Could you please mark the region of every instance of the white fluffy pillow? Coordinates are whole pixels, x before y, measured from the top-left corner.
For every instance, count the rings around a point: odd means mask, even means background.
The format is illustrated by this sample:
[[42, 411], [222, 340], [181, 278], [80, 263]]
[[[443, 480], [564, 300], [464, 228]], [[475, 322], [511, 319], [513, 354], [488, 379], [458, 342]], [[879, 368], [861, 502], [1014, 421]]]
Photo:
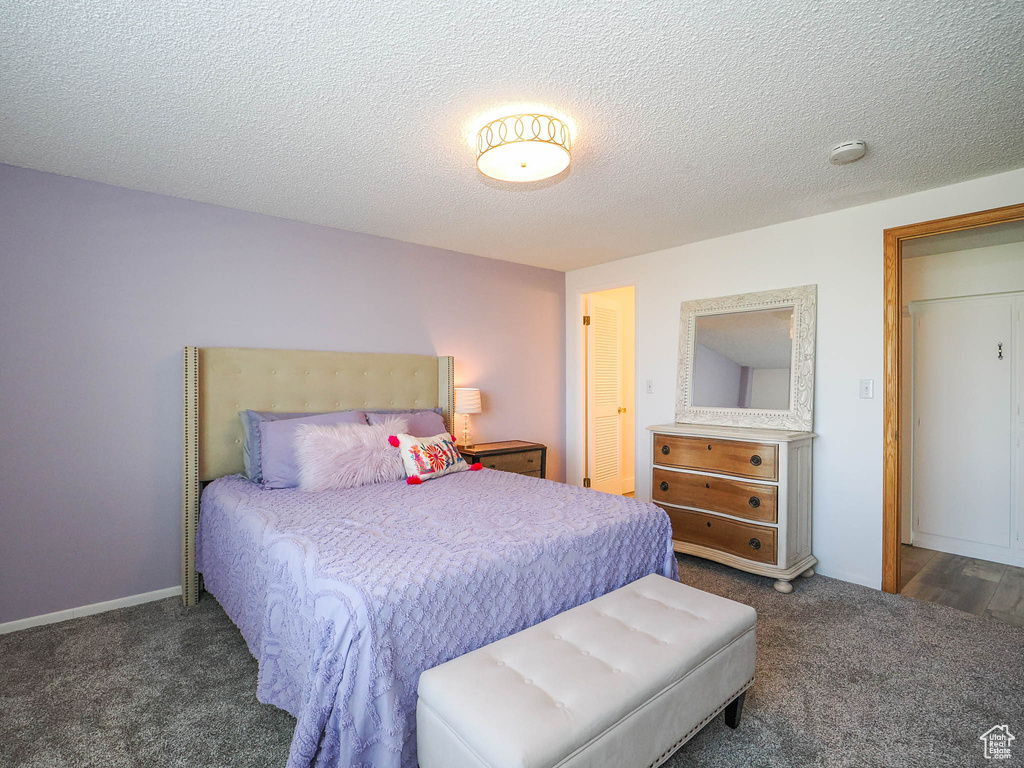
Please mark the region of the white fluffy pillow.
[[390, 417], [375, 425], [343, 424], [329, 426], [305, 425], [296, 428], [294, 443], [300, 491], [317, 491], [348, 488], [364, 485], [399, 480], [406, 476], [400, 450], [389, 444], [389, 436], [405, 432], [407, 428], [406, 418]]

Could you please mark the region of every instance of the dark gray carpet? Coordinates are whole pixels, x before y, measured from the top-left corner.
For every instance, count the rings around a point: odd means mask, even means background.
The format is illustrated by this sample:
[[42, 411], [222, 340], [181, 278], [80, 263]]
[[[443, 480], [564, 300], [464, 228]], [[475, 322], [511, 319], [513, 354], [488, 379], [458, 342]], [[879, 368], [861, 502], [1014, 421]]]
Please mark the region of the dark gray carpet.
[[[670, 768], [849, 766], [918, 766], [922, 768], [987, 766], [978, 737], [991, 726], [1006, 723], [1019, 740], [1008, 766], [1024, 764], [1024, 628], [817, 576], [797, 583], [795, 593], [781, 596], [771, 588], [771, 581], [691, 558], [683, 558], [680, 569], [685, 583], [753, 605], [758, 611], [758, 671], [739, 730], [731, 731], [718, 717], [667, 763]], [[181, 766], [284, 767], [294, 721], [286, 714], [254, 700], [256, 667], [237, 631], [213, 599], [206, 596], [199, 607], [186, 612], [175, 599], [0, 636], [0, 766], [64, 767]]]

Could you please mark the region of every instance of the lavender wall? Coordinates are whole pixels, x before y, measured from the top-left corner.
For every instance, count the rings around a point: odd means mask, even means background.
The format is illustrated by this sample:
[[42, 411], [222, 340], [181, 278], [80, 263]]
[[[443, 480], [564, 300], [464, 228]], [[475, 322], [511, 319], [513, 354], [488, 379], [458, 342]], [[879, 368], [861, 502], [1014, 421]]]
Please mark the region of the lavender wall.
[[180, 584], [181, 352], [184, 345], [294, 348], [455, 355], [457, 384], [482, 388], [485, 411], [473, 421], [478, 440], [520, 438], [548, 443], [550, 477], [564, 477], [564, 274], [555, 272], [0, 165], [0, 464], [0, 623]]

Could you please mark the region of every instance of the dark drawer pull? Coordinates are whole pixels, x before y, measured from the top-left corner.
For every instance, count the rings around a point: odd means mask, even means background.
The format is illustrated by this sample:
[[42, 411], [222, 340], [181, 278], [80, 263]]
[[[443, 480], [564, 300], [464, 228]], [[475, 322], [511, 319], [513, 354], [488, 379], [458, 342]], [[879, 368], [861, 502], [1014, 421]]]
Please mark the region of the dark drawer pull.
[[707, 447], [710, 452], [712, 450], [712, 446], [710, 443]]
[[761, 546], [761, 542], [756, 538], [751, 538], [749, 542], [749, 546], [753, 549], [758, 550]]
[[756, 454], [750, 457], [750, 463], [754, 466], [760, 466], [762, 463], [762, 458]]
[[751, 496], [748, 501], [750, 507], [754, 508], [758, 508], [761, 503], [759, 498], [755, 496]]
[[667, 445], [663, 445], [661, 448], [661, 453], [664, 455], [668, 455], [670, 452], [670, 447]]
[[705, 484], [706, 489], [710, 489], [710, 484], [708, 483]]
[[496, 464], [488, 464], [490, 465], [486, 465], [490, 468], [496, 468]]
[[666, 482], [664, 481], [660, 483], [660, 487], [661, 491], [668, 491], [670, 485]]
[[529, 458], [527, 459], [528, 463], [533, 463], [535, 459]]
[[712, 524], [709, 520], [706, 524], [708, 528], [712, 527]]

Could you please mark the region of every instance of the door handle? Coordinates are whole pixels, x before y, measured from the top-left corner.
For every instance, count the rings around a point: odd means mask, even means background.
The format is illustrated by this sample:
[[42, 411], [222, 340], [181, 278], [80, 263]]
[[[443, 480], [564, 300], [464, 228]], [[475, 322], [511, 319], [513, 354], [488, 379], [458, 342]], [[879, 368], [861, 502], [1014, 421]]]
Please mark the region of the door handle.
[[618, 409], [618, 413], [621, 414], [626, 413], [626, 408], [624, 407], [619, 407]]

